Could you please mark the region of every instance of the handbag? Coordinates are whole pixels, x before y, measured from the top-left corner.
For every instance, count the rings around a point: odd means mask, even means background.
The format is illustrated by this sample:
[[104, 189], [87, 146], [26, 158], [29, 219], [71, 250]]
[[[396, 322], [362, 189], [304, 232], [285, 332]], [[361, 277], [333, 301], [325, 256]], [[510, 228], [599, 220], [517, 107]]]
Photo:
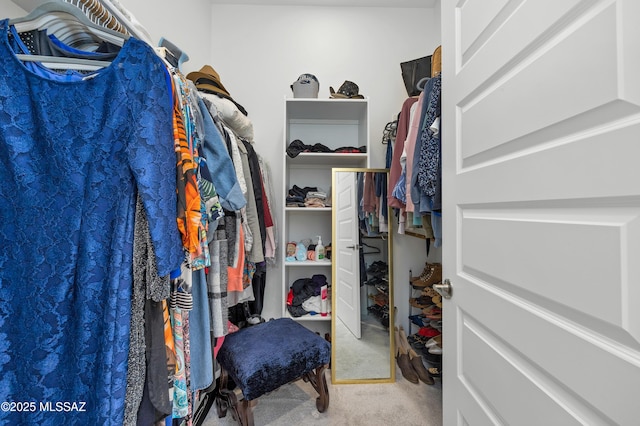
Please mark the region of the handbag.
[[432, 60], [431, 77], [435, 77], [438, 73], [440, 73], [442, 68], [441, 57], [441, 45], [434, 50], [434, 51], [432, 55]]
[[431, 55], [400, 63], [402, 77], [408, 94], [410, 96], [418, 96], [421, 90], [417, 87], [417, 83], [422, 79], [431, 77], [432, 72], [431, 67]]

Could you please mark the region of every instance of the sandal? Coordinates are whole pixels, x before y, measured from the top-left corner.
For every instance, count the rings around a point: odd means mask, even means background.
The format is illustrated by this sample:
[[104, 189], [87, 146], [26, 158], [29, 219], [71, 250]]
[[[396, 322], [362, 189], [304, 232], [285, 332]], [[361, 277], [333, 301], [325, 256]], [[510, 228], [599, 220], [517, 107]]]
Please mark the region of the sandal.
[[431, 320], [428, 325], [440, 331], [442, 331], [442, 320]]
[[416, 315], [412, 315], [408, 317], [411, 321], [414, 324], [420, 327], [422, 327], [426, 325], [424, 319], [426, 318], [424, 315], [420, 314]]
[[432, 299], [424, 296], [421, 296], [417, 298], [410, 298], [409, 301], [411, 306], [421, 309], [429, 308], [429, 307], [433, 306]]
[[442, 364], [442, 355], [440, 354], [436, 354], [430, 353], [426, 347], [420, 349], [420, 353], [423, 358], [426, 362], [430, 364], [431, 367], [435, 367], [440, 368]]
[[436, 297], [440, 295], [439, 294], [436, 290], [431, 287], [427, 287], [425, 288], [424, 288], [421, 294], [430, 298]]
[[436, 336], [441, 334], [441, 332], [435, 329], [428, 326], [424, 326], [426, 327], [421, 327], [419, 331], [416, 333], [428, 339], [429, 339]]
[[434, 377], [440, 377], [441, 375], [441, 373], [440, 368], [436, 367], [431, 367], [427, 369], [427, 370], [433, 378]]
[[423, 313], [425, 317], [430, 319], [431, 320], [441, 320], [442, 318], [442, 310], [436, 306], [432, 306], [429, 308], [423, 309]]
[[410, 345], [416, 349], [420, 350], [426, 347], [425, 346], [425, 345], [428, 340], [429, 339], [416, 333], [411, 335], [407, 336], [407, 340]]
[[435, 336], [427, 341], [425, 345], [425, 346], [429, 348], [434, 346], [438, 346], [442, 347], [442, 335], [437, 335], [439, 336]]

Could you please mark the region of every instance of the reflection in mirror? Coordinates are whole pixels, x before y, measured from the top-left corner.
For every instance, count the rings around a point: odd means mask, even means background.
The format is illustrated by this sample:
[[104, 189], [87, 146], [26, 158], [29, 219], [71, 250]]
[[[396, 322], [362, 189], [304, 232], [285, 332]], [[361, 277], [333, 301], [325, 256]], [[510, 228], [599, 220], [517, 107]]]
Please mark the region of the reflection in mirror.
[[[386, 192], [388, 176], [388, 169], [334, 168], [332, 187], [333, 201], [332, 278], [332, 362], [331, 367], [333, 383], [391, 382], [395, 380], [393, 349], [393, 293], [391, 255], [391, 233], [387, 212]], [[383, 188], [382, 194], [375, 188]]]

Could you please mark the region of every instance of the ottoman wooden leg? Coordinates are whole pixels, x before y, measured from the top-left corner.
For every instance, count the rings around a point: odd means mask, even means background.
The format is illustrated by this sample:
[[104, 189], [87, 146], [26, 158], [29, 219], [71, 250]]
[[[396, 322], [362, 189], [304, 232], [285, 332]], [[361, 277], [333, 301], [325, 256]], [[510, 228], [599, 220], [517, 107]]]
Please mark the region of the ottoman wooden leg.
[[254, 426], [254, 421], [252, 409], [249, 401], [243, 398], [239, 399], [235, 391], [227, 389], [229, 375], [224, 369], [221, 369], [220, 384], [220, 388], [216, 404], [217, 411], [219, 419], [225, 417], [227, 413], [227, 409], [233, 410], [234, 418], [239, 424], [241, 426]]
[[254, 426], [254, 420], [253, 415], [252, 408], [249, 401], [243, 399], [238, 402], [238, 411], [237, 409], [239, 415], [242, 420], [240, 421], [241, 425], [246, 426]]
[[326, 380], [325, 374], [324, 372], [326, 367], [327, 366], [323, 365], [310, 372], [306, 373], [304, 379], [312, 384], [313, 388], [318, 392], [319, 396], [316, 400], [316, 406], [318, 411], [322, 413], [328, 408], [329, 404], [329, 395], [328, 386]]

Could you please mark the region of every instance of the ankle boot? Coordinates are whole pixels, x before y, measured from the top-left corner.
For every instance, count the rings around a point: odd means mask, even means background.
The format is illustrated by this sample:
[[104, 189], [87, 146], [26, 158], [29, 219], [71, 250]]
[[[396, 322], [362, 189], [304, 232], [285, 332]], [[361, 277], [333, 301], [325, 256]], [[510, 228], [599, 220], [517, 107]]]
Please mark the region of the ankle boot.
[[411, 285], [417, 287], [426, 287], [432, 285], [432, 284], [441, 282], [442, 278], [442, 265], [439, 263], [430, 264], [430, 269], [427, 274], [422, 274], [416, 280], [411, 282]]
[[398, 333], [400, 341], [400, 346], [404, 348], [409, 358], [409, 361], [413, 369], [419, 380], [428, 385], [433, 385], [435, 382], [423, 364], [422, 357], [415, 352], [411, 347], [408, 342], [404, 329], [400, 326]]
[[430, 273], [432, 264], [425, 262], [425, 266], [423, 270], [419, 276], [414, 277], [410, 278], [410, 282], [413, 282], [418, 280], [424, 276], [426, 277], [429, 273]]
[[396, 326], [395, 330], [396, 342], [396, 357], [397, 363], [401, 371], [403, 377], [410, 382], [415, 384], [419, 384], [419, 378], [417, 373], [414, 369], [410, 359], [407, 351], [399, 343], [398, 329]]

